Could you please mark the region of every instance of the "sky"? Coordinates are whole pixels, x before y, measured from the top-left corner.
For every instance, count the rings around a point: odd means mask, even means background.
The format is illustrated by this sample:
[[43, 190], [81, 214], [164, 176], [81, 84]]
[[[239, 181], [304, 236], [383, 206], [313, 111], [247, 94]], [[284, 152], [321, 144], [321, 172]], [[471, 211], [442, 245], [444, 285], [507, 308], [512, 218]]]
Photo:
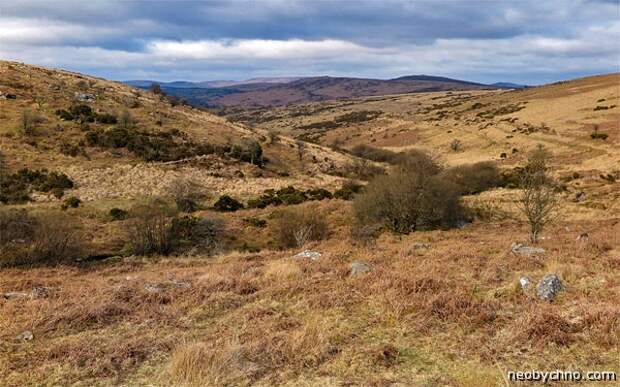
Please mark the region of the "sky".
[[385, 79], [412, 74], [438, 75], [486, 83], [502, 81], [534, 85], [594, 74], [620, 71], [620, 0], [501, 0], [471, 1], [467, 0], [403, 1], [394, 0], [286, 1], [281, 0], [229, 1], [62, 1], [0, 0], [0, 58], [80, 72], [115, 80], [146, 79], [169, 81], [241, 80], [255, 77], [328, 75], [379, 78]]

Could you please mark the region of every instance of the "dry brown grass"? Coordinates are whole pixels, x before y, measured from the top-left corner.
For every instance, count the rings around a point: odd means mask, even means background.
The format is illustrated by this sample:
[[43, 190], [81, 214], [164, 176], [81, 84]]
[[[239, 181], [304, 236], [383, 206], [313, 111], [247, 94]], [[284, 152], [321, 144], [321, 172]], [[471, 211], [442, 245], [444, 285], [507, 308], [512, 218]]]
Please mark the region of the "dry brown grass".
[[[347, 246], [344, 229], [331, 239], [313, 247], [324, 253], [318, 261], [293, 260], [294, 251], [223, 255], [209, 260], [180, 258], [147, 263], [138, 259], [116, 264], [101, 264], [88, 269], [57, 269], [6, 270], [0, 274], [1, 291], [28, 291], [35, 285], [55, 288], [47, 298], [0, 300], [1, 351], [0, 376], [10, 385], [64, 384], [89, 380], [104, 384], [249, 385], [295, 384], [324, 385], [383, 383], [388, 380], [409, 384], [475, 385], [473, 375], [479, 375], [483, 386], [501, 382], [503, 377], [497, 369], [571, 367], [617, 370], [620, 313], [615, 302], [620, 294], [618, 251], [620, 244], [618, 224], [611, 222], [591, 233], [588, 242], [575, 242], [575, 234], [592, 226], [581, 222], [556, 225], [540, 243], [547, 251], [543, 259], [513, 255], [509, 250], [511, 242], [527, 235], [525, 225], [505, 222], [491, 225], [477, 224], [462, 230], [415, 233], [404, 237], [382, 236], [373, 249]], [[527, 275], [537, 280], [550, 271], [557, 272], [568, 286], [553, 304], [531, 300], [517, 289], [518, 276]], [[361, 259], [368, 261], [376, 270], [363, 276], [348, 277], [348, 262]], [[189, 288], [170, 288], [160, 293], [150, 293], [144, 285], [172, 281], [191, 283]], [[35, 334], [33, 342], [19, 342], [13, 338], [26, 328]], [[412, 249], [410, 245], [419, 240], [432, 243], [429, 249]], [[474, 362], [459, 363], [462, 357]]]

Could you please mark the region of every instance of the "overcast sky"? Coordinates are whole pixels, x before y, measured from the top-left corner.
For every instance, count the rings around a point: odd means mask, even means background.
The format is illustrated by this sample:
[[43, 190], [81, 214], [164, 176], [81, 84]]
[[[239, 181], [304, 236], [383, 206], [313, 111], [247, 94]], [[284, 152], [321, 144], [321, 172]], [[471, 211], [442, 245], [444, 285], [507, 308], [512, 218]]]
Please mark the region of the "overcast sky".
[[117, 80], [142, 79], [199, 81], [221, 79], [235, 80], [267, 76], [298, 76], [321, 75], [387, 78], [413, 74], [433, 74], [483, 82], [505, 81], [536, 84], [593, 74], [620, 71], [620, 4], [618, 0], [412, 1], [289, 1], [279, 0], [191, 2], [187, 1], [32, 1], [0, 0], [0, 58], [72, 70]]

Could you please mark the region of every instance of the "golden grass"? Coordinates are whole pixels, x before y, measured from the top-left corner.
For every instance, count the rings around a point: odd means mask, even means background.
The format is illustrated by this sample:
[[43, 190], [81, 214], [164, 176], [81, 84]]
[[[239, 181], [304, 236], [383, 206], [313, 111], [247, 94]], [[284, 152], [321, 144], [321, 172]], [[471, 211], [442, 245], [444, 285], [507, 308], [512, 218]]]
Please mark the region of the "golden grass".
[[[0, 301], [1, 356], [0, 375], [7, 385], [65, 384], [89, 380], [101, 384], [249, 385], [296, 384], [302, 385], [383, 384], [389, 381], [417, 385], [493, 385], [504, 380], [500, 369], [549, 369], [573, 367], [616, 370], [620, 337], [620, 314], [616, 300], [620, 296], [619, 225], [611, 221], [591, 233], [588, 242], [576, 242], [575, 235], [593, 225], [586, 223], [560, 223], [546, 233], [541, 245], [548, 251], [542, 258], [516, 256], [509, 251], [511, 242], [526, 237], [525, 227], [513, 222], [470, 225], [462, 230], [423, 232], [403, 237], [383, 236], [372, 249], [348, 245], [344, 231], [313, 248], [325, 253], [317, 262], [292, 259], [293, 251], [252, 254], [235, 253], [213, 258], [183, 258], [103, 264], [84, 269], [61, 267], [50, 269], [10, 269], [0, 273], [1, 291], [29, 291], [35, 284], [55, 288], [48, 298]], [[567, 287], [552, 305], [523, 296], [517, 284], [520, 274], [537, 280], [550, 271], [560, 274]], [[348, 277], [348, 264], [354, 260], [367, 260], [376, 270], [363, 276]], [[150, 293], [143, 286], [172, 280], [190, 283], [191, 288], [171, 288], [161, 293]], [[35, 334], [33, 342], [19, 342], [13, 338], [26, 328]], [[431, 242], [429, 249], [411, 249], [413, 242]]]

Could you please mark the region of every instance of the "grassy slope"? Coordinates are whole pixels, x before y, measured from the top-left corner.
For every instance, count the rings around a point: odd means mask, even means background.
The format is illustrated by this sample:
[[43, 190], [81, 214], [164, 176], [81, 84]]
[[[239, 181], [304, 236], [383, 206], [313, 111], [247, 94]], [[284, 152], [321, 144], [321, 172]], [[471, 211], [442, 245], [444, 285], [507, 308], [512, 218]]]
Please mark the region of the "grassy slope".
[[[620, 338], [620, 231], [617, 184], [603, 184], [596, 176], [601, 171], [614, 172], [610, 161], [617, 160], [618, 127], [614, 109], [592, 112], [598, 98], [605, 106], [617, 103], [619, 91], [603, 78], [603, 87], [593, 86], [590, 79], [514, 93], [472, 92], [473, 98], [450, 110], [441, 121], [426, 121], [438, 113], [418, 111], [456, 96], [452, 94], [407, 95], [331, 104], [332, 108], [305, 116], [287, 117], [291, 109], [265, 113], [279, 118], [259, 126], [285, 129], [299, 122], [322, 121], [352, 109], [385, 111], [376, 122], [342, 128], [327, 136], [351, 137], [344, 146], [365, 142], [393, 148], [416, 145], [433, 150], [449, 163], [495, 158], [516, 143], [520, 150], [543, 140], [562, 160], [553, 168], [558, 175], [577, 170], [585, 176], [569, 183], [569, 191], [562, 196], [563, 217], [544, 233], [541, 245], [548, 251], [542, 257], [520, 257], [509, 252], [511, 242], [525, 239], [526, 228], [522, 221], [507, 219], [469, 225], [461, 230], [421, 232], [402, 237], [383, 235], [374, 246], [362, 246], [349, 239], [350, 206], [336, 199], [318, 204], [332, 228], [329, 240], [309, 246], [325, 254], [318, 262], [293, 260], [294, 251], [269, 250], [274, 231], [270, 222], [274, 209], [246, 210], [226, 216], [229, 235], [262, 248], [261, 253], [230, 253], [214, 257], [137, 258], [73, 267], [3, 270], [0, 274], [0, 291], [28, 291], [36, 285], [55, 289], [48, 298], [10, 300], [0, 299], [0, 379], [7, 385], [195, 385], [365, 385], [490, 386], [504, 383], [503, 372], [509, 369], [618, 369]], [[89, 198], [86, 187], [116, 183], [127, 174], [108, 176], [98, 168], [117, 168], [112, 164], [135, 165], [139, 171], [162, 167], [93, 152], [90, 161], [65, 158], [50, 148], [29, 149], [17, 136], [3, 139], [12, 167], [49, 165], [74, 172], [77, 182], [83, 182], [81, 194]], [[110, 206], [124, 206], [135, 199], [125, 188], [117, 196], [93, 194], [84, 207], [68, 212], [83, 222], [87, 240], [111, 247], [120, 236], [119, 222], [109, 222], [105, 215]], [[512, 134], [513, 125], [494, 118], [486, 129], [477, 130], [489, 122], [470, 122], [478, 111], [458, 113], [477, 102], [499, 106], [527, 100], [526, 108], [508, 116], [537, 124], [542, 120], [559, 134]], [[221, 130], [235, 136], [246, 128], [191, 109], [161, 106], [147, 94], [142, 106], [157, 104], [157, 111], [169, 111], [171, 126], [192, 127], [196, 136], [212, 127], [216, 139]], [[552, 305], [527, 298], [517, 287], [520, 274], [537, 280], [548, 272], [559, 273], [567, 288]], [[516, 190], [495, 190], [467, 200], [487, 202], [513, 213]], [[190, 283], [192, 287], [151, 294], [144, 285], [173, 279]], [[354, 260], [367, 260], [376, 270], [360, 277], [348, 277], [347, 266]], [[1, 100], [2, 130], [15, 127], [18, 109]], [[599, 123], [611, 137], [603, 144], [588, 138], [591, 123]], [[283, 151], [293, 142], [284, 138], [279, 161], [294, 166], [295, 153]], [[267, 229], [253, 228], [241, 219], [250, 215], [268, 220]], [[70, 96], [65, 101], [49, 99], [43, 109], [51, 120], [53, 109], [70, 103]], [[456, 136], [464, 142], [464, 152], [450, 153], [445, 147]], [[583, 188], [589, 195], [584, 203], [572, 203], [572, 193]], [[26, 329], [34, 332], [35, 340], [23, 343], [14, 337]], [[233, 191], [246, 190], [247, 181], [228, 177]], [[313, 178], [301, 175], [290, 178], [312, 186], [323, 175]], [[30, 208], [41, 211], [58, 205], [44, 199]], [[149, 122], [148, 109], [134, 111], [140, 122]], [[522, 151], [504, 161], [507, 166], [522, 161]], [[431, 242], [430, 249], [413, 249], [414, 242]], [[34, 101], [19, 93], [20, 107]], [[153, 187], [162, 177], [158, 174], [143, 187]], [[590, 233], [587, 242], [574, 240], [582, 232]], [[291, 180], [273, 176], [267, 185]], [[19, 71], [38, 73], [43, 70], [28, 67]], [[54, 141], [53, 136], [40, 136], [39, 142]], [[581, 105], [569, 109], [566, 98]], [[136, 171], [139, 181], [148, 178]], [[192, 173], [185, 168], [173, 173]]]
[[[76, 181], [77, 189], [72, 193], [86, 200], [138, 197], [147, 193], [161, 194], [178, 174], [192, 176], [207, 189], [217, 194], [228, 193], [246, 198], [268, 188], [275, 188], [292, 184], [307, 186], [337, 187], [340, 180], [325, 173], [351, 163], [351, 157], [314, 145], [309, 145], [305, 156], [308, 161], [302, 166], [298, 160], [294, 142], [284, 137], [270, 145], [264, 130], [247, 128], [200, 110], [182, 106], [174, 107], [156, 95], [117, 83], [78, 74], [9, 62], [0, 62], [0, 91], [18, 95], [16, 100], [0, 99], [0, 148], [10, 168], [45, 168], [62, 170]], [[58, 151], [61, 142], [76, 144], [84, 137], [79, 124], [59, 120], [54, 113], [57, 109], [66, 109], [75, 103], [75, 94], [82, 92], [93, 93], [97, 100], [89, 105], [96, 111], [118, 114], [127, 108], [141, 130], [167, 130], [175, 128], [188, 133], [196, 140], [217, 143], [236, 142], [248, 137], [260, 140], [270, 164], [265, 172], [244, 163], [216, 157], [208, 158], [206, 167], [191, 163], [175, 166], [156, 163], [145, 164], [127, 154], [116, 155], [93, 148], [87, 148], [88, 158], [65, 156]], [[37, 135], [27, 139], [18, 133], [20, 114], [29, 108], [43, 118], [43, 122], [37, 125]], [[291, 176], [288, 180], [277, 176], [279, 172], [286, 172]], [[236, 176], [240, 170], [247, 178], [241, 181]], [[90, 124], [93, 128], [99, 126], [104, 128], [110, 125]], [[53, 198], [41, 198], [46, 202]]]

